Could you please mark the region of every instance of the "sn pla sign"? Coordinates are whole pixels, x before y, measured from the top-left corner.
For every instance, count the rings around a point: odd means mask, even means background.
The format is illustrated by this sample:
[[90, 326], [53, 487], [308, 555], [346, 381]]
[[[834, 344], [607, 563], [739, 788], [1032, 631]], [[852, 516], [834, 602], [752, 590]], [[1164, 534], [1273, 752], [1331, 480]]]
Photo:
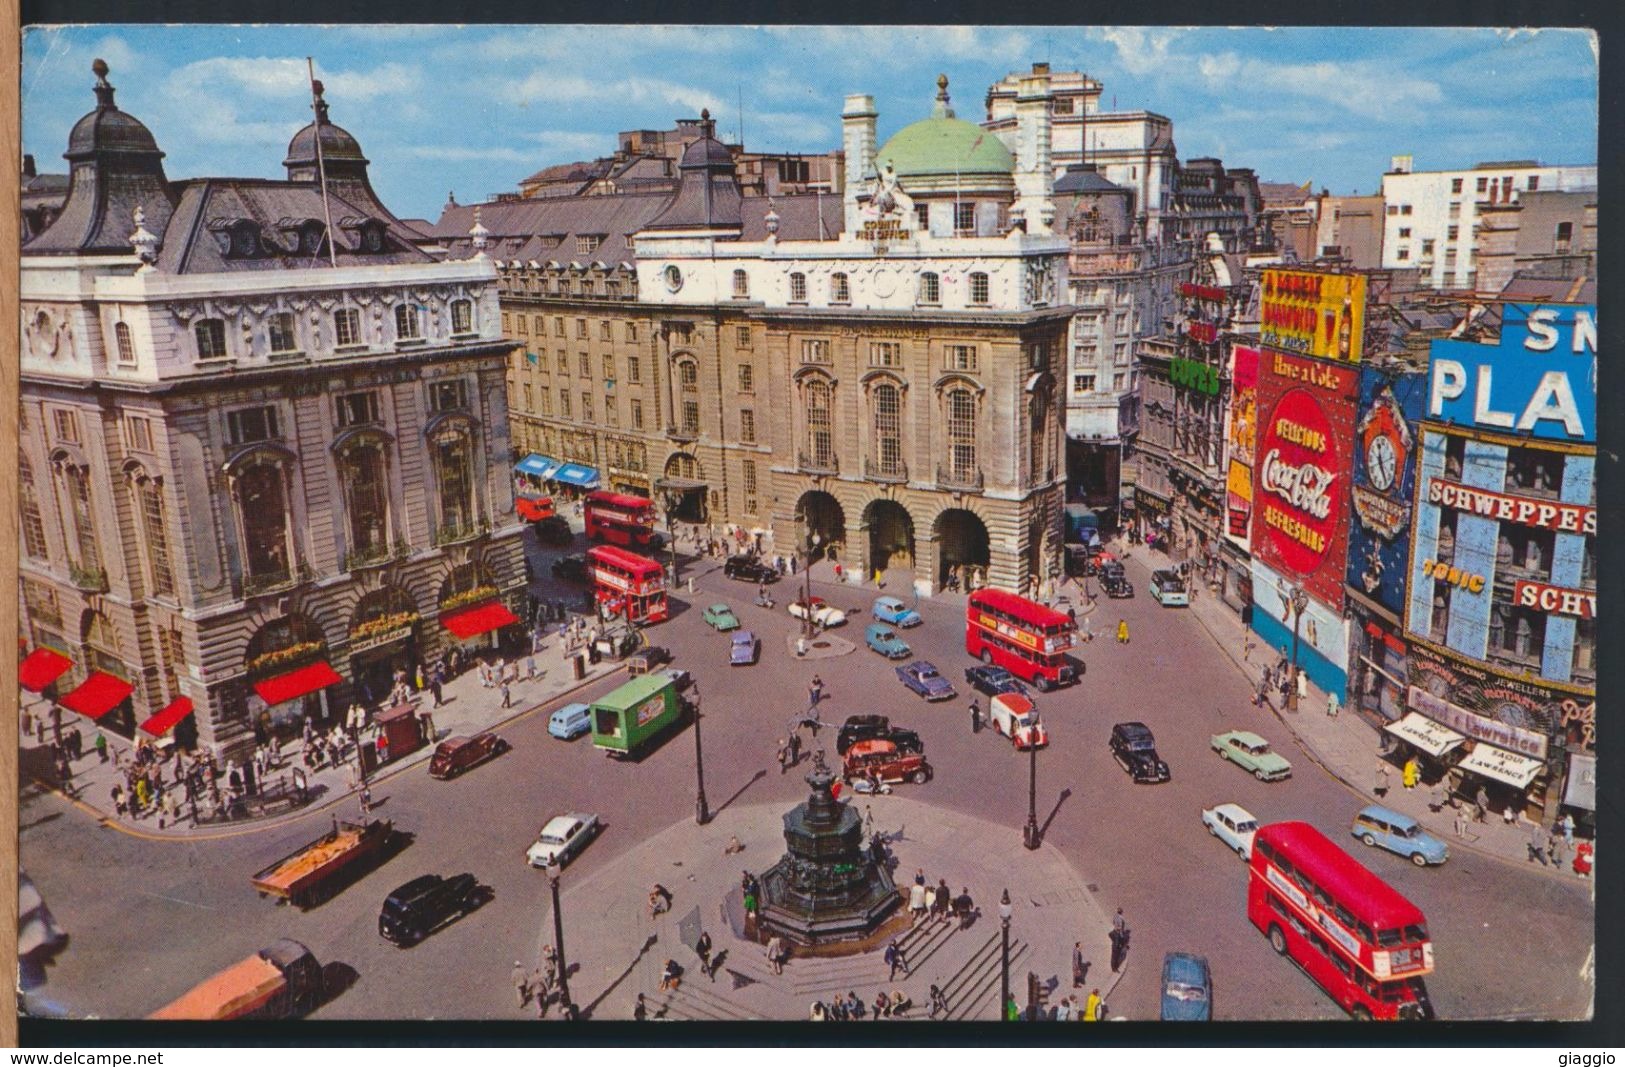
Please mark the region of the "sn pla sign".
[[1431, 347], [1428, 417], [1460, 425], [1566, 441], [1595, 440], [1597, 328], [1594, 306], [1536, 306], [1507, 303], [1499, 345], [1483, 345], [1453, 340], [1434, 341]]

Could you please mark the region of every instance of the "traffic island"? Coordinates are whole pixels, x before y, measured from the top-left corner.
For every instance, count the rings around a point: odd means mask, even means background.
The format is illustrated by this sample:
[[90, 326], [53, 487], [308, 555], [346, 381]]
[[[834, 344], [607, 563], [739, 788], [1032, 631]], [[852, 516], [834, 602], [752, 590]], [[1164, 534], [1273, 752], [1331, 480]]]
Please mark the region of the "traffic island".
[[[858, 647], [852, 642], [840, 637], [824, 632], [810, 639], [794, 634], [787, 637], [786, 646], [792, 658], [807, 661], [835, 658], [849, 654]], [[802, 654], [803, 642], [805, 642], [805, 654]]]

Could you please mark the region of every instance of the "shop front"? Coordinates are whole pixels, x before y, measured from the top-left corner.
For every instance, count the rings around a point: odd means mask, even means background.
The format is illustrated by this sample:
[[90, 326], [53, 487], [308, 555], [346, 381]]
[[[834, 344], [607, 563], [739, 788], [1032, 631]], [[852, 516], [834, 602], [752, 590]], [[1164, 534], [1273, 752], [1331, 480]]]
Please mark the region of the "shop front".
[[1568, 758], [1567, 779], [1564, 796], [1563, 806], [1586, 836], [1595, 836], [1596, 787], [1597, 777], [1595, 756], [1581, 753], [1570, 753]]
[[348, 652], [351, 676], [359, 699], [368, 706], [384, 699], [392, 689], [397, 671], [405, 671], [410, 678], [422, 662], [417, 634], [420, 617], [409, 594], [390, 586], [364, 595], [354, 611], [348, 632]]
[[1350, 611], [1353, 651], [1350, 666], [1350, 702], [1352, 709], [1373, 726], [1383, 728], [1407, 715], [1409, 710], [1407, 702], [1407, 644], [1402, 628], [1391, 618], [1373, 609], [1372, 605], [1351, 588], [1348, 601]]
[[1422, 779], [1426, 784], [1446, 779], [1455, 763], [1461, 756], [1466, 739], [1463, 735], [1440, 725], [1417, 712], [1411, 712], [1396, 720], [1386, 724], [1382, 729], [1392, 744], [1398, 746], [1400, 763], [1413, 756], [1417, 758], [1422, 767]]
[[288, 738], [300, 734], [307, 719], [319, 726], [332, 720], [332, 709], [327, 699], [326, 688], [344, 680], [333, 668], [327, 643], [319, 626], [303, 615], [290, 614], [264, 624], [249, 641], [244, 669], [251, 693], [248, 697], [248, 714], [258, 742], [273, 736]]

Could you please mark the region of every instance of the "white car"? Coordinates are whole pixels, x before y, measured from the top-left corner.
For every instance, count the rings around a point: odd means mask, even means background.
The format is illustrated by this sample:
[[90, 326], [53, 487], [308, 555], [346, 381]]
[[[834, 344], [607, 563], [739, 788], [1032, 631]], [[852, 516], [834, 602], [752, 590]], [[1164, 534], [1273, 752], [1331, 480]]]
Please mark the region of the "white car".
[[1239, 805], [1226, 803], [1202, 811], [1202, 821], [1211, 833], [1239, 855], [1245, 861], [1250, 861], [1254, 836], [1259, 826], [1256, 817]]
[[[812, 620], [824, 628], [829, 628], [845, 624], [847, 620], [844, 612], [830, 606], [820, 597], [814, 596], [811, 600]], [[788, 613], [798, 619], [806, 619], [808, 612], [807, 602], [798, 599], [788, 605]]]
[[573, 812], [554, 817], [542, 828], [537, 841], [527, 850], [527, 859], [532, 867], [546, 867], [556, 862], [561, 866], [569, 862], [598, 832], [600, 825], [597, 815], [588, 813]]

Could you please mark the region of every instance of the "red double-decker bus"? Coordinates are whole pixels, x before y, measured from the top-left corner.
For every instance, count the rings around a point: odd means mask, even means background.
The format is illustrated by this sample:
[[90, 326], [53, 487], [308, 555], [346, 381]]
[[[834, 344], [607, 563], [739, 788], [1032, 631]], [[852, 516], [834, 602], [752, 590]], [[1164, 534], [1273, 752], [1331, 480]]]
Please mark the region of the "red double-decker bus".
[[1340, 1006], [1358, 1020], [1428, 1019], [1433, 1014], [1422, 978], [1434, 970], [1434, 954], [1422, 911], [1313, 827], [1303, 822], [1284, 822], [1261, 827], [1255, 834], [1249, 866], [1248, 917], [1280, 955], [1288, 956]]
[[586, 536], [591, 539], [629, 547], [649, 547], [656, 537], [654, 527], [656, 516], [653, 502], [647, 498], [599, 490], [588, 493], [584, 499], [584, 519]]
[[664, 568], [660, 563], [647, 557], [613, 546], [593, 546], [587, 554], [595, 588], [595, 598], [610, 614], [623, 616], [628, 622], [639, 624], [655, 623], [667, 619], [669, 613]]
[[967, 607], [966, 652], [986, 663], [994, 663], [1043, 690], [1075, 681], [1080, 673], [1078, 662], [1064, 653], [1074, 646], [1075, 627], [1068, 616], [1015, 594], [996, 589], [984, 588], [971, 593]]

